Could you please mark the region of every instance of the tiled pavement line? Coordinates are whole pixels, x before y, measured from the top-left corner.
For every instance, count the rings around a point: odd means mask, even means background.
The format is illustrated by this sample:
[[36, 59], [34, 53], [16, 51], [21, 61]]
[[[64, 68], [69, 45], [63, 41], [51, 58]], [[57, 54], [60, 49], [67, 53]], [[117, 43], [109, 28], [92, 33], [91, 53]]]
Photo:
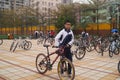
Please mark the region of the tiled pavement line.
[[119, 76], [120, 74], [113, 73], [105, 71], [101, 71], [101, 70], [94, 69], [87, 67], [86, 67], [75, 65], [76, 66], [82, 68], [91, 70], [100, 72], [105, 73], [109, 73], [110, 74]]
[[7, 80], [5, 78], [1, 77], [1, 74], [0, 76], [0, 80]]
[[[23, 67], [19, 65], [15, 64], [5, 60], [0, 59], [2, 61], [9, 64], [19, 67], [32, 72], [39, 74], [38, 72], [25, 67]], [[60, 80], [58, 79], [44, 74], [40, 74], [50, 78], [56, 80]]]

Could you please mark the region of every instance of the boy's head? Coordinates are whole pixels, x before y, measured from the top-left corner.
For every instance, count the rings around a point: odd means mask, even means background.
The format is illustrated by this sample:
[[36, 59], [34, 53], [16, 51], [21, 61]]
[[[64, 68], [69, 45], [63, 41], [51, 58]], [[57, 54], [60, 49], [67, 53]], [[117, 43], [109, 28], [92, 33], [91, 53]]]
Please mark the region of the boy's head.
[[70, 29], [71, 27], [71, 23], [68, 19], [64, 24], [64, 25], [66, 29]]

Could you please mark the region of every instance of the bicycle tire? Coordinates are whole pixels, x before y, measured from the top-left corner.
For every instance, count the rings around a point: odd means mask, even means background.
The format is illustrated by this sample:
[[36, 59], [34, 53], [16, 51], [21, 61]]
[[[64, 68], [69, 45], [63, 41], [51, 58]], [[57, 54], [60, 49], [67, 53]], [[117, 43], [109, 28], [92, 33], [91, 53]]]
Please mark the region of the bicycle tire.
[[96, 45], [95, 50], [97, 53], [102, 53], [100, 46], [101, 45]]
[[10, 52], [12, 50], [15, 42], [13, 41], [10, 47]]
[[18, 45], [18, 42], [17, 42], [13, 50], [13, 53], [15, 51]]
[[91, 50], [91, 51], [95, 50], [95, 48], [93, 44], [90, 44]]
[[28, 50], [32, 47], [32, 43], [30, 41], [26, 41], [26, 43], [24, 45], [24, 50]]
[[120, 72], [120, 60], [118, 63], [118, 67], [117, 65], [118, 69], [119, 74]]
[[[80, 59], [84, 58], [86, 52], [84, 48], [80, 49], [82, 48], [80, 48], [76, 51], [75, 56], [78, 60], [82, 60]], [[80, 50], [82, 51], [79, 51]], [[82, 56], [81, 57], [81, 55], [82, 55]]]
[[109, 43], [107, 41], [104, 46], [104, 52], [107, 52], [109, 49]]
[[[63, 78], [71, 78], [67, 80], [74, 80], [75, 76], [75, 70], [74, 66], [71, 61], [66, 58], [64, 58], [58, 62], [57, 70], [59, 78], [61, 79], [59, 80], [66, 80]], [[63, 65], [63, 61], [65, 64], [68, 64], [71, 66], [71, 77], [67, 76], [62, 76], [63, 73], [61, 73], [61, 69], [62, 67], [61, 66]], [[66, 62], [67, 63], [65, 63], [65, 62]], [[68, 66], [67, 65], [67, 67], [68, 67]]]
[[114, 54], [117, 55], [119, 54], [119, 48], [116, 47], [115, 52]]
[[29, 42], [29, 48], [30, 50], [32, 46], [32, 42], [31, 41], [27, 41]]
[[91, 47], [89, 46], [87, 46], [86, 49], [88, 52], [91, 52]]
[[[47, 57], [44, 54], [41, 53], [37, 55], [37, 57], [36, 57], [36, 68], [37, 68], [37, 70], [40, 74], [43, 74], [46, 73], [48, 69], [47, 64], [48, 64], [48, 60], [47, 60]], [[41, 59], [40, 57], [43, 56], [43, 58], [42, 61], [38, 62], [38, 59]], [[45, 68], [43, 71], [41, 71], [43, 69], [41, 67], [44, 66]], [[46, 63], [44, 61], [46, 61]], [[41, 66], [40, 63], [41, 63]], [[39, 64], [38, 64], [39, 63]], [[39, 68], [40, 67], [40, 68]]]
[[112, 47], [110, 43], [109, 48], [109, 57], [113, 57], [113, 52], [111, 51], [112, 49], [111, 50]]
[[0, 39], [0, 45], [4, 44], [3, 43], [3, 39]]

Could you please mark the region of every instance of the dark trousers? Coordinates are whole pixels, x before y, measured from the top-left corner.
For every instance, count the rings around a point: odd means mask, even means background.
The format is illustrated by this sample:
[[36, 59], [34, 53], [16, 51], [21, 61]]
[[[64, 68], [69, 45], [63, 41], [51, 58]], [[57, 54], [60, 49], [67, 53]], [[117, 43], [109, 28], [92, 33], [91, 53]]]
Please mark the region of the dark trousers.
[[[72, 63], [72, 54], [70, 49], [72, 48], [69, 47], [67, 47], [64, 49], [65, 57], [71, 61]], [[71, 67], [68, 63], [68, 74], [71, 74]]]

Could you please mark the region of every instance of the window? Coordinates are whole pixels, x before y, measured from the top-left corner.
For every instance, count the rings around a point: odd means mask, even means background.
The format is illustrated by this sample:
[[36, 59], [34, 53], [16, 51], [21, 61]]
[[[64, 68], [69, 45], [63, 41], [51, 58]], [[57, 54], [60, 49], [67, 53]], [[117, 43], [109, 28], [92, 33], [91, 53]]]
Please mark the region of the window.
[[63, 3], [67, 3], [67, 0], [63, 0]]
[[6, 0], [4, 1], [8, 1], [10, 0]]

